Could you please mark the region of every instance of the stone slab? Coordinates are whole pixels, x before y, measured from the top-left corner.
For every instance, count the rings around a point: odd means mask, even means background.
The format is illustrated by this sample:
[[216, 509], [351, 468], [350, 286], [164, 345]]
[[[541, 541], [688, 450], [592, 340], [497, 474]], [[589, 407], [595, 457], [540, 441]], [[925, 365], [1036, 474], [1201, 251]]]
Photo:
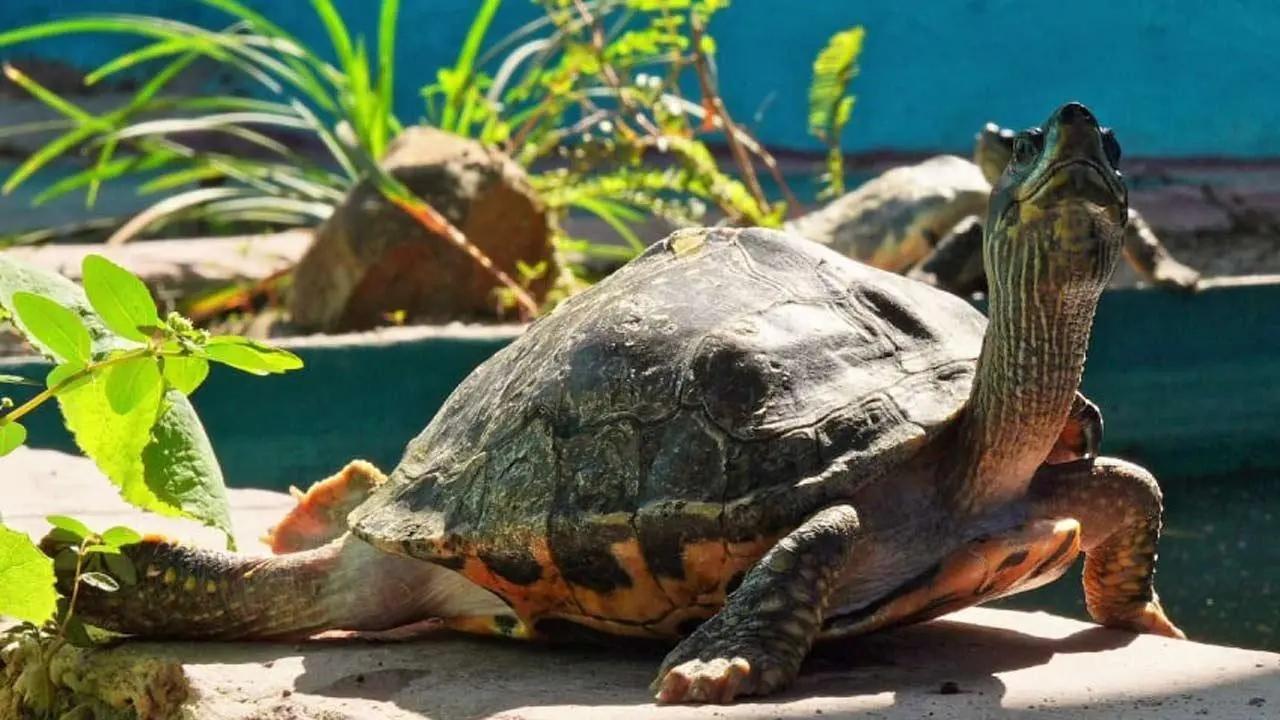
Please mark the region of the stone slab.
[[[111, 653], [181, 662], [196, 699], [184, 711], [186, 717], [222, 720], [258, 719], [381, 720], [488, 718], [812, 718], [1114, 718], [1262, 720], [1280, 715], [1280, 654], [1130, 635], [1051, 615], [979, 608], [957, 613], [943, 620], [817, 649], [796, 684], [782, 695], [725, 707], [656, 707], [645, 689], [661, 657], [661, 650], [623, 646], [607, 649], [532, 646], [441, 634], [409, 643], [387, 644], [328, 641], [301, 643], [130, 643]], [[220, 538], [191, 524], [141, 516], [121, 503], [87, 460], [54, 452], [23, 449], [0, 461], [5, 522], [38, 534], [45, 514], [70, 511], [95, 526], [124, 523], [217, 546]], [[283, 494], [252, 490], [231, 491], [236, 529], [244, 549], [261, 550], [254, 541], [292, 501]]]

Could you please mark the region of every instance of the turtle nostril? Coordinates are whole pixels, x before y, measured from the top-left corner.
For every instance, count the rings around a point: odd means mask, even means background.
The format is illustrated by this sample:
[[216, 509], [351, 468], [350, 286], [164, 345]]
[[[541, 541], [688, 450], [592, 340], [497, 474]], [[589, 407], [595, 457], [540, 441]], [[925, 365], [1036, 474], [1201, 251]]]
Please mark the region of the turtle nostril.
[[1059, 112], [1059, 116], [1062, 121], [1067, 123], [1080, 121], [1097, 123], [1091, 111], [1086, 106], [1081, 103], [1073, 101], [1063, 105]]

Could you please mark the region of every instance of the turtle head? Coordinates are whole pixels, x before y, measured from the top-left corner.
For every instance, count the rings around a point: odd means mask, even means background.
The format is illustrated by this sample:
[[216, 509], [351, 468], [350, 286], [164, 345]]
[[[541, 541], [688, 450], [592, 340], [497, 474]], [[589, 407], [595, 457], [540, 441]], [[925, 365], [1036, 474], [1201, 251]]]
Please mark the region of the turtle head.
[[998, 181], [1008, 163], [1011, 156], [1016, 133], [1013, 130], [988, 122], [976, 136], [973, 159], [981, 170], [985, 178], [994, 186]]
[[1112, 131], [1100, 127], [1095, 117], [1083, 104], [1073, 102], [1056, 109], [1042, 128], [1029, 129], [1013, 136], [1009, 162], [996, 183], [989, 203], [984, 250], [987, 274], [994, 294], [1004, 291], [1007, 297], [1060, 305], [1059, 299], [1088, 298], [1094, 302], [1113, 272], [1120, 253], [1128, 213], [1126, 188], [1117, 166], [1121, 152]]

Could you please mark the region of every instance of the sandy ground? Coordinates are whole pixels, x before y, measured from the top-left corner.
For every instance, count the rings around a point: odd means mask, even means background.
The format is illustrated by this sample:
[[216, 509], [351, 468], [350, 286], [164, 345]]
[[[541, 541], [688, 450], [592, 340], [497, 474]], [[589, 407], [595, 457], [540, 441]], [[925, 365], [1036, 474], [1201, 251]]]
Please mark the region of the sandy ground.
[[[782, 695], [729, 707], [657, 708], [646, 690], [662, 651], [645, 648], [550, 648], [440, 634], [409, 643], [315, 642], [301, 644], [235, 643], [132, 643], [110, 652], [113, 660], [145, 659], [181, 663], [195, 699], [184, 709], [185, 717], [221, 719], [581, 718], [646, 717], [798, 718], [802, 717], [931, 718], [1270, 718], [1280, 716], [1280, 655], [1121, 633], [1042, 613], [971, 609], [931, 623], [816, 650], [796, 684]], [[144, 517], [124, 506], [86, 460], [54, 452], [23, 449], [0, 461], [5, 490], [0, 506], [6, 523], [34, 534], [42, 532], [46, 513], [73, 513], [95, 528], [122, 522], [217, 547], [218, 535], [188, 523]], [[236, 530], [246, 551], [261, 552], [256, 540], [292, 501], [282, 494], [255, 490], [232, 491]]]

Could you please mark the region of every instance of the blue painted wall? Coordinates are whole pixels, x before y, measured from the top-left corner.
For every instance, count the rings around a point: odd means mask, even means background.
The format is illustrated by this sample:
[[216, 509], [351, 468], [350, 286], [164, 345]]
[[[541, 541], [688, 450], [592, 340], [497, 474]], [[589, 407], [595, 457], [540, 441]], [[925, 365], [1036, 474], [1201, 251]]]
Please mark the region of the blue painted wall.
[[[965, 149], [978, 125], [989, 119], [1016, 125], [1036, 124], [1056, 103], [1073, 98], [1087, 102], [1118, 131], [1129, 155], [1280, 157], [1280, 3], [1275, 0], [1075, 0], [1069, 3], [1026, 0], [941, 0], [934, 2], [811, 0], [738, 0], [712, 26], [719, 42], [723, 92], [732, 110], [776, 147], [814, 149], [804, 130], [804, 100], [811, 59], [831, 32], [861, 22], [868, 30], [861, 77], [854, 81], [859, 100], [845, 141], [848, 151]], [[476, 0], [403, 0], [401, 48], [402, 85], [398, 104], [407, 120], [419, 114], [417, 85], [456, 53]], [[77, 12], [104, 10], [159, 13], [216, 27], [220, 14], [191, 0], [7, 0], [0, 4], [0, 29]], [[304, 0], [253, 1], [318, 43], [322, 36]], [[46, 51], [83, 65], [104, 58], [114, 43], [60, 43]], [[370, 34], [377, 0], [337, 0], [340, 7]], [[497, 32], [517, 26], [535, 13], [528, 0], [507, 0]]]

